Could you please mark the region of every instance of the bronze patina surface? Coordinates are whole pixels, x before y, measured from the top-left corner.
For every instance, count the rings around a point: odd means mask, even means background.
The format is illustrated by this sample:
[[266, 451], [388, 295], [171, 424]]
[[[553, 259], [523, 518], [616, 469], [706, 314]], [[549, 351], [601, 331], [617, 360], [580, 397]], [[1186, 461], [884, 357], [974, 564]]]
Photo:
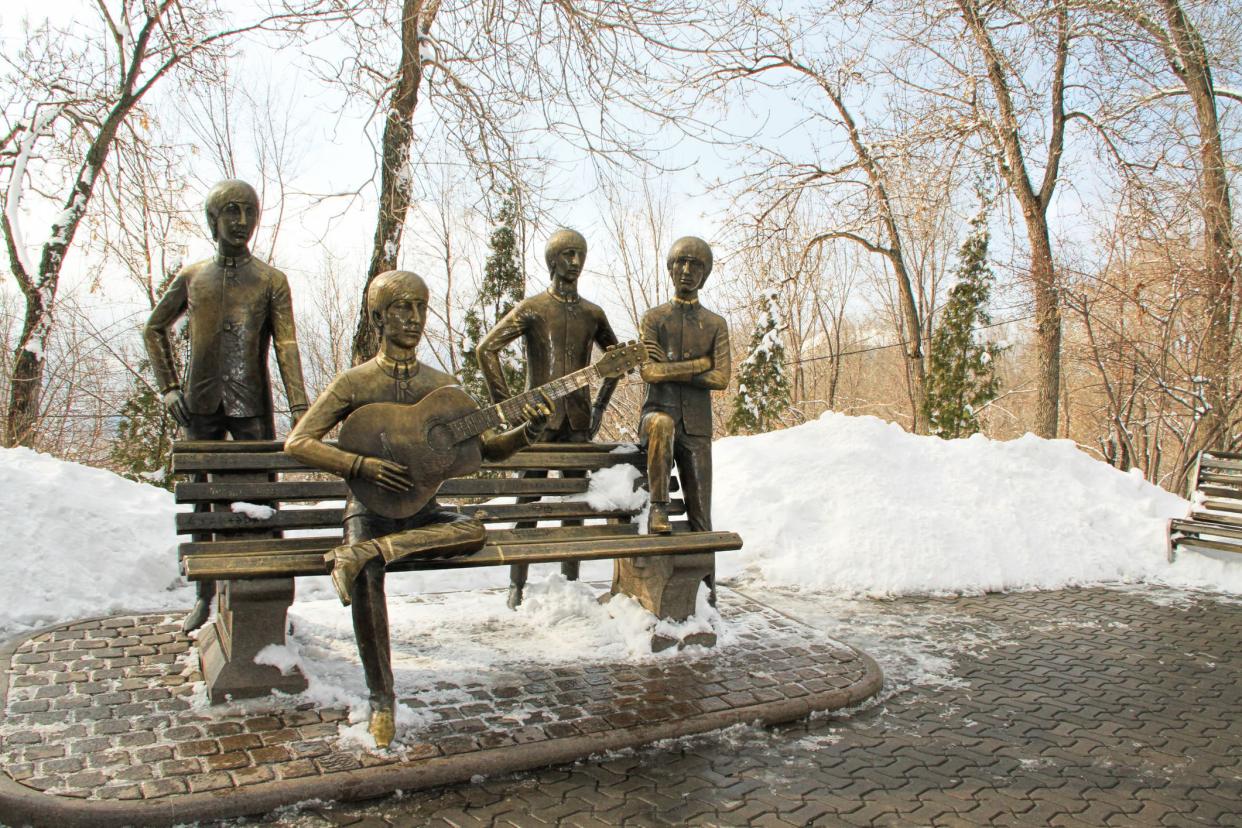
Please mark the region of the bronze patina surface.
[[[348, 479], [360, 477], [393, 491], [409, 490], [414, 482], [407, 467], [383, 458], [352, 453], [323, 442], [325, 435], [357, 409], [372, 403], [417, 403], [438, 389], [457, 384], [455, 379], [418, 361], [415, 353], [426, 323], [429, 292], [423, 280], [413, 272], [391, 271], [376, 276], [367, 292], [369, 318], [383, 338], [377, 356], [338, 375], [294, 428], [284, 449], [300, 461]], [[343, 603], [352, 606], [354, 630], [372, 704], [371, 731], [379, 745], [386, 745], [394, 738], [394, 695], [386, 599], [384, 585], [386, 564], [418, 556], [438, 557], [467, 553], [482, 548], [486, 535], [481, 521], [441, 508], [434, 497], [414, 515], [395, 519], [376, 514], [350, 494], [344, 516], [344, 543], [324, 556], [332, 565], [332, 580]], [[482, 452], [485, 459], [501, 459], [528, 445], [547, 419], [547, 406], [526, 406], [527, 425], [483, 435]]]
[[[589, 365], [594, 344], [603, 350], [619, 342], [602, 308], [579, 295], [577, 285], [587, 254], [587, 242], [579, 232], [561, 228], [548, 239], [544, 252], [552, 283], [547, 291], [523, 299], [490, 330], [479, 343], [477, 351], [480, 367], [494, 403], [510, 397], [499, 355], [511, 343], [520, 339], [527, 358], [526, 389], [534, 388]], [[597, 433], [617, 382], [605, 379], [592, 406], [585, 387], [556, 403], [539, 442], [588, 443]], [[519, 606], [528, 574], [528, 565], [514, 565], [510, 571], [509, 607]], [[561, 571], [570, 580], [578, 579], [579, 563], [564, 562]]]
[[[248, 245], [258, 223], [260, 205], [256, 191], [244, 181], [227, 180], [217, 183], [208, 194], [205, 207], [207, 223], [218, 250], [213, 258], [182, 267], [152, 312], [144, 329], [144, 343], [167, 410], [179, 425], [184, 439], [273, 439], [275, 434], [268, 355], [272, 343], [294, 422], [308, 408], [288, 283], [284, 273], [251, 256]], [[188, 314], [189, 353], [183, 384], [177, 376], [169, 332], [180, 318]], [[207, 619], [214, 583], [201, 582], [197, 604], [185, 621], [187, 631], [198, 627]]]

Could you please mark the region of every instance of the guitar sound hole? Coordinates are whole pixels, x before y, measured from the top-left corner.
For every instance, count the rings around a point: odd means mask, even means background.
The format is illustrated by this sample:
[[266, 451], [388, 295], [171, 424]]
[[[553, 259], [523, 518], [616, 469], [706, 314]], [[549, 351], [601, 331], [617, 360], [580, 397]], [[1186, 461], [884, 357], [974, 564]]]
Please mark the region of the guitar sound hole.
[[427, 438], [427, 443], [429, 447], [436, 451], [444, 452], [450, 449], [453, 445], [452, 434], [448, 426], [444, 424], [437, 424], [428, 431]]

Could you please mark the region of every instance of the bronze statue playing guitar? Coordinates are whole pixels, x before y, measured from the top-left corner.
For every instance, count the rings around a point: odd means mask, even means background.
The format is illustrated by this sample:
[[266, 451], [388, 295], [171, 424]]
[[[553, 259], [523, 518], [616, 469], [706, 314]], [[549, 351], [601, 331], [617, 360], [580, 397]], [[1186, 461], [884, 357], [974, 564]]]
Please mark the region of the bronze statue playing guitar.
[[[369, 729], [379, 747], [387, 747], [395, 733], [395, 703], [384, 580], [386, 564], [415, 556], [439, 557], [471, 553], [482, 547], [486, 534], [480, 521], [440, 507], [433, 496], [443, 479], [478, 467], [482, 459], [502, 460], [524, 447], [541, 432], [551, 409], [546, 395], [560, 396], [587, 382], [597, 370], [594, 366], [501, 404], [482, 410], [457, 387], [456, 379], [417, 361], [415, 353], [427, 318], [428, 288], [419, 276], [400, 270], [378, 275], [367, 289], [368, 316], [383, 338], [377, 356], [336, 376], [287, 438], [284, 450], [304, 463], [346, 478], [352, 488], [344, 513], [344, 543], [325, 554], [339, 598], [352, 610], [356, 638], [370, 694], [371, 716]], [[639, 344], [600, 361], [618, 376], [644, 361]], [[324, 437], [340, 422], [347, 421], [337, 447], [324, 442]]]

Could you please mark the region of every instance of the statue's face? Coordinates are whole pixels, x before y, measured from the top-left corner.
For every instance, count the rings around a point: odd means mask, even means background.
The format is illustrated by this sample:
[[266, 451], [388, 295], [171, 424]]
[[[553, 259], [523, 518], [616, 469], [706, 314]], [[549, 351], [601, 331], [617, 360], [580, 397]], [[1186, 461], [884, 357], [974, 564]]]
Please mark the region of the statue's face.
[[564, 281], [576, 282], [580, 275], [585, 261], [586, 252], [584, 248], [572, 245], [568, 245], [559, 249], [552, 259], [552, 274], [554, 278]]
[[705, 280], [709, 272], [705, 261], [691, 249], [684, 248], [679, 251], [675, 251], [669, 266], [669, 273], [672, 280], [674, 289], [680, 294], [696, 293]]
[[216, 239], [228, 247], [239, 248], [245, 247], [257, 226], [258, 217], [256, 206], [248, 202], [228, 202], [216, 215]]
[[416, 348], [421, 338], [427, 316], [428, 295], [420, 291], [404, 291], [388, 304], [381, 315], [382, 333], [386, 341], [400, 348], [410, 350]]

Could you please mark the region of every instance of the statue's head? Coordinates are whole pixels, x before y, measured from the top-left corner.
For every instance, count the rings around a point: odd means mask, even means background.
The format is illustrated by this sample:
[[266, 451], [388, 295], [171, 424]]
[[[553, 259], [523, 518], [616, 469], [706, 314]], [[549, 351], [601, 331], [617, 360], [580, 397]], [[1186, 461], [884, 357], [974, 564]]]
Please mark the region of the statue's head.
[[258, 194], [251, 185], [241, 180], [229, 179], [216, 183], [207, 195], [205, 209], [208, 224], [213, 240], [237, 248], [245, 247], [257, 226], [260, 207]]
[[429, 292], [427, 285], [419, 275], [410, 271], [393, 270], [384, 272], [376, 276], [368, 287], [366, 297], [369, 319], [386, 341], [403, 348], [412, 349], [417, 346], [425, 325]]
[[687, 236], [675, 241], [669, 251], [667, 259], [667, 267], [675, 289], [680, 293], [692, 293], [701, 289], [713, 267], [713, 256], [710, 246], [699, 237]]
[[587, 251], [586, 239], [579, 232], [566, 228], [560, 228], [549, 237], [545, 247], [545, 260], [551, 276], [556, 279], [576, 281], [584, 265]]

